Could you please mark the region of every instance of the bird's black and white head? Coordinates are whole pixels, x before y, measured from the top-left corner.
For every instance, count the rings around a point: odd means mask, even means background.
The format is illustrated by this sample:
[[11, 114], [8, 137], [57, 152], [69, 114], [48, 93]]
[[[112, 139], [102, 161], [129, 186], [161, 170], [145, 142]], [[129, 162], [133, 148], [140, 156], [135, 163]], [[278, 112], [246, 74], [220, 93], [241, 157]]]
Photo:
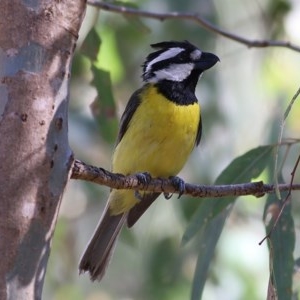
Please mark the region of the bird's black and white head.
[[150, 45], [154, 48], [158, 50], [148, 55], [144, 64], [143, 65], [143, 80], [147, 83], [158, 83], [163, 81], [167, 81], [177, 83], [184, 83], [191, 86], [194, 89], [200, 76], [203, 72], [216, 64], [219, 59], [217, 56], [211, 53], [203, 52], [192, 44], [187, 41], [180, 42], [174, 41], [169, 41]]

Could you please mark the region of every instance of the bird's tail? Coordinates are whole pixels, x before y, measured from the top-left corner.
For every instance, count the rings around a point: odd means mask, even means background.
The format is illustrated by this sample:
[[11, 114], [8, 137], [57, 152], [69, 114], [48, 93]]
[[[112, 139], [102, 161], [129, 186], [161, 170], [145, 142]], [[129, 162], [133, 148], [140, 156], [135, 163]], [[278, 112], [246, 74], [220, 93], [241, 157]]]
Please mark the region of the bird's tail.
[[79, 272], [89, 272], [91, 280], [101, 280], [105, 272], [113, 252], [116, 240], [124, 223], [126, 219], [126, 214], [110, 215], [109, 207], [107, 205], [100, 221], [80, 261], [79, 266]]

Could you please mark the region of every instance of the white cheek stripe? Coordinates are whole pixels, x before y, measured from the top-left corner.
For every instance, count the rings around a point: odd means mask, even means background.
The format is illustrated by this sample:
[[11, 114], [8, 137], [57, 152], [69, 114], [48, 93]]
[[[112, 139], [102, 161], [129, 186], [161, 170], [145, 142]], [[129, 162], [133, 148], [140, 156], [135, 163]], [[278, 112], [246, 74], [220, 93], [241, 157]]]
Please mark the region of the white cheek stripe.
[[184, 51], [184, 49], [183, 48], [175, 47], [177, 48], [172, 48], [164, 52], [154, 59], [148, 63], [147, 67], [146, 68], [145, 73], [149, 72], [151, 68], [152, 65], [160, 61], [166, 60], [170, 58], [174, 57], [180, 53]]
[[167, 68], [159, 70], [154, 72], [155, 76], [151, 77], [147, 82], [151, 82], [154, 83], [158, 82], [162, 80], [168, 80], [173, 81], [180, 82], [186, 79], [190, 74], [194, 67], [194, 64], [190, 63], [185, 63], [187, 64], [175, 64], [171, 65]]

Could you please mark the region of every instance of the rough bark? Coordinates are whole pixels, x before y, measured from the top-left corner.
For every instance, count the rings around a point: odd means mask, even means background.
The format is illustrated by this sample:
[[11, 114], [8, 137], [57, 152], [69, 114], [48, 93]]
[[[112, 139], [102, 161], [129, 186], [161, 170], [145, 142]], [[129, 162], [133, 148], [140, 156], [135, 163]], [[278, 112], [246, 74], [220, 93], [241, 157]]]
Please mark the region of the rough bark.
[[50, 250], [51, 241], [63, 192], [69, 177], [69, 173], [73, 160], [72, 152], [68, 144], [67, 127], [68, 98], [71, 63], [79, 28], [85, 12], [85, 0], [0, 0], [0, 165], [0, 251], [1, 255], [0, 276], [0, 299], [40, 299]]

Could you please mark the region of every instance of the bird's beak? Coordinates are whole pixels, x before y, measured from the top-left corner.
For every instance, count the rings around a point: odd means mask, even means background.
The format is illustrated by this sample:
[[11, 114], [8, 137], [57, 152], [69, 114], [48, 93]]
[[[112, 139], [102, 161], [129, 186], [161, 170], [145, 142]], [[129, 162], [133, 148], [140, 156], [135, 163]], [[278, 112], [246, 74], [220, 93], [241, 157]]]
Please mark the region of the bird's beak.
[[196, 69], [202, 70], [203, 71], [209, 69], [215, 65], [220, 59], [214, 54], [206, 52], [202, 52], [202, 54], [200, 58], [196, 63]]

